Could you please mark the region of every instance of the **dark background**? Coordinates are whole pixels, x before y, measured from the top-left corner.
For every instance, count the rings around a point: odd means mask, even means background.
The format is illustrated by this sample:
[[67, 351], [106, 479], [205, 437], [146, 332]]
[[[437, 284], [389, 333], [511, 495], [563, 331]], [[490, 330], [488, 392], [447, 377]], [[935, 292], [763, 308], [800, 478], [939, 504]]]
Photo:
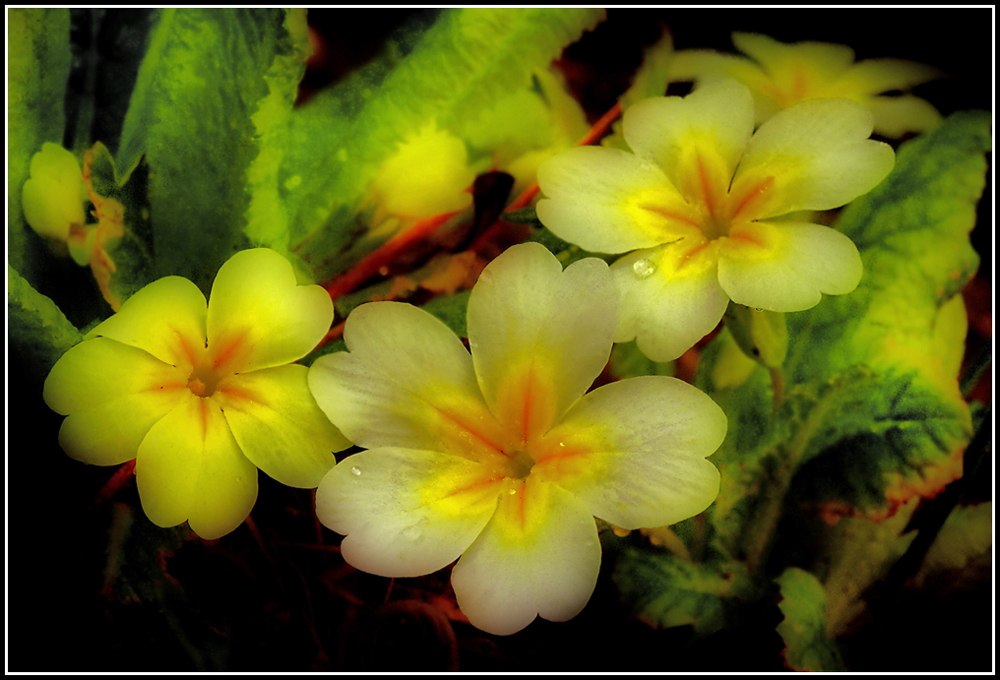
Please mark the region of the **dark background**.
[[[149, 580], [140, 571], [123, 573], [119, 583], [148, 583], [151, 591], [103, 595], [110, 526], [140, 504], [132, 482], [107, 501], [90, 506], [114, 469], [85, 466], [64, 456], [55, 439], [61, 420], [41, 402], [41, 376], [32, 375], [15, 354], [8, 354], [7, 506], [8, 668], [12, 671], [364, 670], [651, 671], [781, 671], [781, 641], [774, 630], [782, 615], [768, 602], [745, 625], [698, 641], [688, 627], [657, 632], [628, 615], [605, 572], [585, 612], [566, 624], [539, 621], [507, 639], [486, 635], [463, 623], [442, 624], [440, 614], [413, 603], [418, 599], [448, 598], [448, 572], [395, 582], [346, 569], [337, 553], [301, 547], [318, 542], [310, 492], [286, 488], [261, 475], [258, 501], [252, 515], [257, 532], [245, 525], [218, 541], [189, 540], [175, 553], [150, 551], [148, 565], [164, 564], [168, 575]], [[611, 107], [639, 63], [641, 47], [659, 38], [661, 22], [671, 28], [677, 49], [703, 47], [731, 51], [730, 31], [760, 32], [786, 42], [817, 40], [851, 45], [858, 59], [893, 56], [936, 65], [954, 76], [916, 89], [944, 114], [970, 108], [992, 110], [993, 16], [991, 9], [712, 9], [610, 10], [608, 21], [568, 50], [561, 61], [571, 85], [593, 121]], [[992, 587], [985, 587], [938, 602], [905, 601], [845, 651], [853, 669], [872, 671], [990, 670]], [[326, 10], [311, 11], [310, 22], [322, 37], [326, 52], [310, 66], [303, 89], [322, 87], [373, 56], [390, 31], [427, 13], [423, 10]], [[974, 241], [984, 258], [980, 276], [980, 313], [989, 313], [992, 293], [992, 210], [988, 187]], [[130, 549], [139, 552], [177, 535], [153, 528], [139, 511]], [[336, 546], [337, 536], [323, 529], [323, 543]]]

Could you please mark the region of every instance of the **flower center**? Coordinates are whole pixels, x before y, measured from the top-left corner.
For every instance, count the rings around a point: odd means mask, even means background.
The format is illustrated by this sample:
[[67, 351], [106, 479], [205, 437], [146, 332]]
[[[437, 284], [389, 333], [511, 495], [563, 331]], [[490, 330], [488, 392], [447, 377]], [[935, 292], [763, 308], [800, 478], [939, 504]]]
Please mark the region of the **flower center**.
[[197, 362], [193, 370], [188, 379], [187, 386], [197, 397], [210, 397], [217, 389], [223, 376], [214, 368], [204, 354]]
[[535, 460], [531, 455], [527, 447], [521, 447], [509, 453], [508, 472], [507, 476], [516, 479], [523, 479], [529, 476], [531, 469], [535, 464]]

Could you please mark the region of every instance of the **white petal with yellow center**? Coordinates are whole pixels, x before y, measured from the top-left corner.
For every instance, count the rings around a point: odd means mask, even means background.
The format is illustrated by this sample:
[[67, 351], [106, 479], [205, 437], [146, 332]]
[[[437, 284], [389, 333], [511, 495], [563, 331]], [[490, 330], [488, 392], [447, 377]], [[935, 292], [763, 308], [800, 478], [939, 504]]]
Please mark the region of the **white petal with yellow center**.
[[621, 253], [637, 248], [652, 247], [695, 228], [690, 208], [657, 165], [622, 150], [588, 146], [568, 149], [544, 161], [538, 168], [538, 184], [545, 197], [539, 200], [536, 208], [539, 220], [557, 236], [592, 252]]
[[725, 184], [730, 179], [753, 132], [753, 101], [749, 91], [745, 86], [730, 78], [707, 84], [686, 97], [655, 97], [639, 101], [624, 113], [623, 130], [626, 141], [640, 158], [657, 163], [663, 170], [673, 185], [679, 187], [690, 179], [685, 175], [690, 169], [681, 161], [693, 146], [704, 145], [722, 159]]
[[315, 488], [336, 462], [332, 452], [346, 449], [351, 444], [331, 423], [315, 402], [307, 383], [308, 368], [298, 365], [286, 365], [233, 376], [224, 381], [210, 399], [222, 409], [229, 426], [244, 455], [269, 476], [286, 485], [299, 488]]
[[746, 219], [764, 219], [802, 210], [824, 210], [840, 207], [872, 189], [885, 178], [894, 165], [894, 152], [888, 144], [869, 140], [873, 124], [872, 114], [863, 106], [845, 99], [817, 99], [798, 103], [778, 113], [763, 124], [750, 141], [733, 181], [734, 187], [745, 176], [774, 178], [774, 185], [764, 211], [746, 215]]
[[864, 269], [857, 248], [849, 238], [832, 228], [808, 223], [786, 222], [758, 222], [741, 227], [742, 238], [731, 238], [719, 245], [719, 283], [733, 301], [751, 307], [781, 312], [801, 311], [815, 306], [821, 300], [821, 294], [844, 294], [856, 289]]
[[311, 351], [329, 330], [333, 317], [333, 307], [329, 296], [320, 286], [312, 285], [299, 286], [290, 263], [276, 252], [264, 248], [240, 251], [223, 264], [213, 284], [208, 308], [207, 325], [208, 348], [215, 368], [226, 375], [282, 365], [298, 360]]
[[349, 440], [364, 448], [395, 447], [443, 451], [475, 460], [503, 457], [506, 436], [488, 410], [480, 393], [469, 353], [451, 330], [432, 315], [411, 305], [395, 302], [372, 302], [356, 308], [345, 323], [344, 339], [349, 351], [326, 355], [316, 360], [310, 369], [308, 384], [320, 407]]
[[620, 343], [635, 339], [641, 352], [654, 361], [670, 361], [677, 358], [718, 325], [729, 302], [729, 297], [719, 284], [716, 261], [718, 244], [701, 240], [694, 242], [683, 241], [629, 254], [614, 263], [611, 271], [621, 296], [621, 317], [614, 340]]
[[[585, 396], [547, 436], [546, 446], [554, 453], [551, 459], [541, 456], [531, 472], [565, 488], [586, 505], [588, 512], [617, 526], [628, 529], [669, 525], [691, 517], [705, 510], [716, 498], [719, 488], [719, 472], [706, 458], [719, 448], [727, 432], [727, 419], [722, 409], [698, 389], [677, 379], [661, 376], [643, 376], [603, 386]], [[572, 468], [559, 455], [563, 450], [577, 458]]]
[[458, 604], [473, 625], [491, 634], [508, 635], [525, 628], [537, 615], [551, 621], [565, 621], [577, 615], [587, 603], [595, 587], [601, 561], [601, 549], [594, 520], [584, 504], [564, 489], [532, 475], [512, 489], [514, 493], [502, 493], [496, 512], [481, 534], [462, 556], [453, 570], [452, 583]]
[[490, 409], [504, 426], [526, 442], [535, 434], [545, 432], [590, 386], [608, 362], [618, 315], [618, 298], [606, 264], [594, 257], [578, 261], [563, 271], [560, 262], [541, 244], [527, 243], [511, 247], [484, 270], [470, 297], [468, 312], [469, 341], [480, 388]]
[[439, 452], [392, 448], [379, 448], [350, 456], [340, 463], [324, 478], [316, 492], [316, 513], [322, 524], [346, 536], [341, 545], [342, 556], [350, 565], [367, 572], [388, 577], [408, 577], [424, 575], [445, 567], [457, 558], [478, 536], [494, 512], [504, 485], [503, 477], [482, 464]]

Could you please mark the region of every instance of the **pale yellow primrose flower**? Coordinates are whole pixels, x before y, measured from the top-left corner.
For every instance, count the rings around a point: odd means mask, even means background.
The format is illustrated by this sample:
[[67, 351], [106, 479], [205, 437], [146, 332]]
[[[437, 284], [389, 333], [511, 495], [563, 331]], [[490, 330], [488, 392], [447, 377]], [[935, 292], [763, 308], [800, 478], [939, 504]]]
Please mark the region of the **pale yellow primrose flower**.
[[30, 165], [30, 177], [22, 187], [22, 206], [26, 221], [35, 232], [42, 236], [53, 240], [66, 242], [74, 259], [83, 266], [88, 263], [89, 253], [84, 244], [88, 233], [84, 228], [85, 220], [84, 206], [87, 195], [80, 163], [72, 153], [57, 144], [45, 142], [40, 151], [33, 155]]
[[747, 306], [779, 312], [800, 311], [817, 305], [822, 294], [849, 294], [861, 280], [862, 262], [852, 241], [828, 226], [773, 218], [804, 210], [825, 210], [841, 206], [877, 186], [894, 165], [894, 152], [888, 145], [870, 140], [872, 116], [864, 107], [843, 98], [804, 101], [774, 115], [754, 134], [752, 97], [746, 87], [729, 78], [708, 84], [686, 97], [654, 97], [636, 103], [624, 113], [623, 133], [634, 154], [614, 148], [577, 147], [558, 154], [539, 166], [538, 181], [545, 198], [537, 203], [538, 219], [556, 235], [589, 251], [612, 253], [631, 252], [610, 267], [623, 299], [615, 343], [636, 339], [639, 349], [654, 361], [672, 361], [718, 325], [730, 300]]
[[683, 50], [675, 53], [671, 66], [671, 82], [694, 80], [700, 85], [724, 78], [734, 78], [750, 88], [755, 101], [756, 123], [760, 124], [780, 110], [801, 101], [817, 98], [847, 98], [862, 104], [874, 114], [874, 133], [896, 139], [907, 132], [922, 132], [935, 126], [942, 120], [939, 112], [924, 99], [908, 94], [887, 96], [882, 93], [906, 89], [945, 76], [939, 69], [915, 62], [893, 58], [869, 59], [855, 63], [853, 49], [843, 45], [810, 41], [786, 44], [760, 34], [733, 32], [732, 43], [750, 58], [719, 53], [711, 50]]
[[172, 275], [145, 286], [57, 361], [44, 384], [43, 396], [49, 407], [66, 417], [59, 432], [59, 442], [71, 458], [96, 465], [117, 465], [136, 458], [135, 472], [142, 506], [153, 523], [165, 527], [185, 522], [202, 538], [218, 538], [242, 524], [257, 499], [257, 468], [285, 485], [313, 489], [336, 462], [332, 453], [350, 445], [319, 409], [307, 388], [307, 367], [289, 364], [311, 351], [327, 332], [333, 317], [332, 301], [320, 285], [298, 286], [290, 263], [272, 250], [257, 249], [238, 252], [219, 269], [208, 305], [195, 283]]
[[320, 406], [353, 442], [369, 450], [347, 457], [324, 478], [316, 492], [317, 515], [326, 526], [345, 536], [340, 549], [345, 560], [360, 570], [388, 577], [414, 577], [442, 569], [460, 556], [451, 580], [460, 609], [476, 627], [497, 635], [519, 632], [537, 616], [554, 621], [569, 620], [583, 609], [595, 586], [602, 554], [593, 515], [626, 529], [667, 525], [695, 515], [711, 505], [719, 490], [719, 472], [705, 458], [718, 448], [726, 433], [726, 415], [708, 396], [684, 382], [663, 376], [640, 377], [606, 385], [584, 395], [609, 358], [618, 304], [606, 264], [594, 257], [578, 261], [563, 271], [559, 261], [540, 244], [528, 243], [510, 248], [486, 268], [471, 293], [467, 319], [471, 354], [444, 324], [423, 310], [399, 302], [374, 302], [357, 307], [347, 320], [344, 336], [349, 351], [320, 357], [310, 369], [309, 384]]

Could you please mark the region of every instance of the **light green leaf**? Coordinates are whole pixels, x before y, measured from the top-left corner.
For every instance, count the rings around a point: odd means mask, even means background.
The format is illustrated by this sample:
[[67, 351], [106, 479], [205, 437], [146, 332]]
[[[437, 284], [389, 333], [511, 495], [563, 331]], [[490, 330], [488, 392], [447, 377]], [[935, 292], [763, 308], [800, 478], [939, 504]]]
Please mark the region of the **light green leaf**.
[[12, 353], [28, 366], [29, 370], [41, 381], [64, 352], [82, 340], [82, 334], [65, 316], [51, 299], [39, 293], [8, 264], [7, 268], [8, 308], [8, 334]]
[[[514, 91], [531, 88], [533, 74], [545, 68], [563, 49], [603, 18], [603, 10], [537, 9], [485, 9], [448, 10], [416, 41], [410, 35], [404, 46], [416, 45], [400, 58], [401, 48], [326, 93], [321, 93], [294, 114], [288, 154], [279, 181], [297, 232], [293, 236], [293, 248], [321, 279], [328, 278], [377, 245], [378, 240], [352, 243], [366, 232], [368, 216], [363, 213], [366, 194], [382, 163], [393, 155], [401, 142], [433, 123], [439, 129], [457, 135], [469, 120], [477, 120]], [[354, 254], [337, 260], [336, 255], [350, 248]]]
[[7, 262], [34, 284], [37, 252], [42, 246], [41, 240], [29, 228], [23, 216], [21, 204], [21, 188], [29, 176], [31, 158], [46, 141], [62, 145], [65, 125], [64, 101], [71, 60], [69, 9], [7, 8], [8, 64], [7, 75], [8, 175]]
[[[149, 39], [149, 48], [141, 66], [124, 127], [116, 164], [120, 168], [131, 168], [142, 154], [149, 166], [150, 217], [156, 267], [154, 278], [169, 274], [185, 275], [207, 291], [216, 270], [233, 252], [250, 244], [244, 232], [252, 197], [248, 187], [264, 192], [262, 175], [274, 164], [274, 127], [282, 117], [289, 79], [294, 78], [294, 61], [301, 52], [301, 44], [286, 28], [287, 11], [266, 9], [233, 10], [205, 9], [163, 9]], [[274, 243], [280, 239], [255, 227], [253, 233]], [[260, 167], [254, 167], [264, 144], [266, 148]]]
[[843, 662], [835, 642], [827, 637], [825, 607], [826, 596], [822, 586], [817, 578], [809, 572], [796, 568], [788, 568], [775, 580], [780, 588], [782, 599], [778, 605], [785, 618], [776, 628], [785, 643], [784, 655], [787, 665], [794, 670], [805, 671], [833, 671], [844, 670]]

